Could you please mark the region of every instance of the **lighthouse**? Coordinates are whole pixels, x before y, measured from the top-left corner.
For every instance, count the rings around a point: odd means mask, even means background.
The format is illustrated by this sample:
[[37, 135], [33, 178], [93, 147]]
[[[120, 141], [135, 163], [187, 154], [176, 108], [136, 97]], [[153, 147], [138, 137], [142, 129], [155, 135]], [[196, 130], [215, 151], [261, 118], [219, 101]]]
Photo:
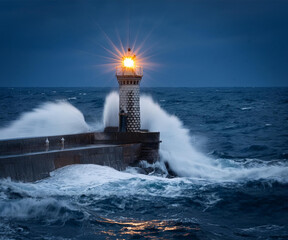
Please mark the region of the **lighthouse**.
[[119, 127], [114, 126], [114, 120], [112, 126], [107, 125], [103, 132], [94, 132], [64, 135], [36, 137], [37, 138], [14, 139], [0, 140], [0, 178], [10, 178], [13, 180], [26, 182], [39, 180], [49, 176], [50, 172], [67, 165], [76, 164], [95, 164], [112, 167], [120, 171], [125, 169], [129, 166], [137, 166], [139, 162], [144, 160], [151, 164], [159, 160], [160, 133], [146, 130], [141, 130], [140, 119], [140, 82], [143, 76], [143, 68], [138, 64], [142, 61], [134, 55], [128, 47], [128, 51], [121, 56], [121, 64], [116, 69], [116, 75], [119, 85]]
[[130, 48], [128, 48], [128, 51], [122, 59], [121, 66], [116, 67], [116, 76], [118, 81], [119, 87], [119, 132], [139, 132], [141, 127], [140, 118], [140, 83], [143, 76], [143, 68], [137, 65], [137, 60], [136, 55], [133, 54]]

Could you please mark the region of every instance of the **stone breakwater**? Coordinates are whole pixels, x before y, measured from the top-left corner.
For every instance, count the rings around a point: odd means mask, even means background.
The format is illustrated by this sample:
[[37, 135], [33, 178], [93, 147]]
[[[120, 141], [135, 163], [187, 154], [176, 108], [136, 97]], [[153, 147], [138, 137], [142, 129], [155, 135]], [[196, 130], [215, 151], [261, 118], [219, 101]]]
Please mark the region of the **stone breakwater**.
[[0, 178], [10, 178], [17, 181], [30, 182], [42, 179], [50, 176], [50, 172], [58, 168], [73, 164], [95, 164], [112, 167], [118, 170], [123, 170], [128, 166], [136, 165], [141, 160], [145, 160], [151, 163], [159, 160], [159, 156], [160, 132], [92, 132], [87, 133], [67, 135], [51, 136], [5, 140], [0, 140]]

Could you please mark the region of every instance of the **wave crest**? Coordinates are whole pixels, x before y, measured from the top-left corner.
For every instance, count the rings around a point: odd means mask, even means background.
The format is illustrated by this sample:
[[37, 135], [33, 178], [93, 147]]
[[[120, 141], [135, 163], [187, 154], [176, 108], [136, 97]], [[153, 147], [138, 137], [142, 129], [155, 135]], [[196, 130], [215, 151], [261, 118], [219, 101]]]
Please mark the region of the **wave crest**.
[[79, 110], [69, 103], [64, 101], [58, 102], [51, 102], [45, 103], [29, 112], [22, 114], [19, 119], [11, 123], [8, 127], [0, 129], [0, 139], [18, 138], [25, 137], [50, 136], [52, 135], [67, 134], [86, 132], [89, 130], [89, 126], [85, 121], [83, 114]]

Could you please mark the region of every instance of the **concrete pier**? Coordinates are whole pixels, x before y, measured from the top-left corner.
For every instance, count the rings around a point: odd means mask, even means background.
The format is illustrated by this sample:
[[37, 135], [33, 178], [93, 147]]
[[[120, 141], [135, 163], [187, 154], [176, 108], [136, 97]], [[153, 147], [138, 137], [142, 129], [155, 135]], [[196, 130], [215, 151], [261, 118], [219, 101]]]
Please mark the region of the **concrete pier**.
[[151, 163], [159, 160], [159, 133], [141, 132], [129, 132], [124, 133], [118, 132], [95, 132], [69, 135], [49, 136], [32, 138], [28, 138], [5, 140], [0, 140], [0, 178], [10, 178], [17, 181], [29, 182], [39, 180], [48, 177], [50, 172], [58, 168], [73, 164], [95, 164], [113, 167], [118, 170], [123, 170], [128, 166], [132, 166], [136, 164], [141, 160], [145, 160]]

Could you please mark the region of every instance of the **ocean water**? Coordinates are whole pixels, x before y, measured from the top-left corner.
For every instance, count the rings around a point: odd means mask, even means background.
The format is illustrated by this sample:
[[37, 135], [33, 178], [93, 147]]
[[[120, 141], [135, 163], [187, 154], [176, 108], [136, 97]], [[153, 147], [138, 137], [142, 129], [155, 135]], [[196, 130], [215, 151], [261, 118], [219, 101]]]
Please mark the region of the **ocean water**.
[[[0, 239], [160, 239], [262, 239], [288, 239], [288, 88], [149, 88], [141, 90], [141, 127], [153, 131], [160, 131], [162, 141], [160, 151], [161, 161], [151, 166], [143, 161], [136, 167], [120, 172], [108, 167], [93, 165], [72, 165], [52, 172], [49, 178], [33, 183], [14, 182], [8, 179], [0, 179]], [[95, 88], [0, 88], [0, 139], [94, 131], [102, 131], [105, 126], [117, 125], [118, 97], [117, 89]], [[166, 168], [167, 164], [176, 177], [171, 177]]]

